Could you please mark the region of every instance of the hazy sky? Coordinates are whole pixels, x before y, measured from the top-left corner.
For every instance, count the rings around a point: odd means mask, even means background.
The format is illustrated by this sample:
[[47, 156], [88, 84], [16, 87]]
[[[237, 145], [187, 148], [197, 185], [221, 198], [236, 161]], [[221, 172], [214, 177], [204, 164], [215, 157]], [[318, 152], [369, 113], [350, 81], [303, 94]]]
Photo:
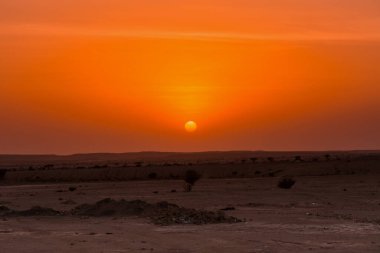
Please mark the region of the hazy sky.
[[[149, 150], [166, 151], [235, 150], [315, 150], [338, 149], [380, 149], [380, 0], [275, 0], [267, 1], [245, 0], [143, 0], [139, 1], [117, 0], [65, 0], [61, 1], [41, 0], [0, 0], [0, 153], [45, 153], [114, 152]], [[191, 134], [184, 131], [184, 123], [189, 120], [197, 122], [199, 129]]]

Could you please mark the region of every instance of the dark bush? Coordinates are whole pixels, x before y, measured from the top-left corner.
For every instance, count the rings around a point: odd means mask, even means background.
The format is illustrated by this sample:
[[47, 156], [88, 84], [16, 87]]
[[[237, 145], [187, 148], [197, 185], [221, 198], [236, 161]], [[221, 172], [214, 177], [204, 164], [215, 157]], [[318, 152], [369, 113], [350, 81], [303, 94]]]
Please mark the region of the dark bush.
[[191, 192], [194, 185], [196, 181], [198, 181], [201, 177], [201, 176], [197, 171], [193, 170], [187, 170], [185, 174], [184, 182], [185, 181], [184, 187], [184, 191], [187, 192]]
[[3, 180], [6, 174], [7, 170], [5, 169], [0, 169], [0, 180]]
[[222, 211], [229, 211], [236, 210], [236, 208], [234, 207], [226, 207], [219, 210]]
[[156, 179], [157, 178], [157, 174], [154, 172], [153, 172], [149, 174], [148, 177], [150, 179]]
[[291, 178], [282, 178], [278, 183], [278, 187], [284, 189], [288, 189], [292, 188], [292, 186], [297, 182]]
[[78, 188], [74, 187], [69, 187], [69, 191], [73, 192], [74, 191]]
[[185, 178], [185, 182], [193, 186], [197, 180], [198, 181], [201, 177], [201, 176], [197, 171], [193, 170], [188, 170], [187, 172], [186, 170]]

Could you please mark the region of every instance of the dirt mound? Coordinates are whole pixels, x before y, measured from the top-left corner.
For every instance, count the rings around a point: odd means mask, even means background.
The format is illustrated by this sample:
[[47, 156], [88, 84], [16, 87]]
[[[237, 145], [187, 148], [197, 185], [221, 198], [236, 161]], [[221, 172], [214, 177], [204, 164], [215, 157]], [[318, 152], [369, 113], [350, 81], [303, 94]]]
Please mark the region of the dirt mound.
[[225, 216], [223, 212], [215, 212], [199, 210], [176, 207], [177, 208], [158, 209], [157, 212], [148, 217], [156, 224], [162, 225], [185, 224], [193, 224], [200, 225], [204, 224], [225, 223], [232, 223], [241, 222], [240, 220], [234, 217], [229, 217]]
[[71, 210], [72, 215], [93, 216], [97, 217], [102, 216], [135, 216], [140, 215], [146, 210], [152, 206], [144, 201], [138, 200], [129, 201], [123, 200], [118, 201], [108, 198], [97, 202], [94, 204], [86, 204], [80, 205]]
[[21, 211], [12, 211], [11, 215], [12, 214], [19, 216], [53, 216], [62, 215], [62, 213], [53, 209], [49, 208], [46, 208], [38, 206], [35, 206], [30, 209]]
[[46, 208], [38, 206], [35, 206], [29, 209], [20, 211], [9, 209], [10, 208], [4, 206], [0, 206], [0, 216], [54, 216], [63, 215], [63, 213], [50, 208]]
[[187, 224], [196, 224], [229, 223], [241, 222], [237, 218], [225, 216], [223, 212], [214, 212], [184, 208], [167, 202], [161, 202], [154, 204], [150, 204], [144, 201], [138, 200], [131, 201], [119, 200], [119, 201], [107, 198], [91, 205], [89, 204], [80, 205], [73, 209], [71, 213], [74, 215], [93, 216], [135, 216], [149, 218], [154, 223], [160, 225]]
[[31, 209], [19, 211], [10, 209], [4, 206], [0, 206], [0, 216], [57, 216], [70, 214], [74, 216], [88, 216], [99, 217], [110, 216], [117, 217], [136, 216], [150, 219], [154, 224], [161, 225], [186, 224], [195, 224], [199, 225], [203, 224], [226, 223], [232, 223], [241, 222], [238, 218], [226, 216], [222, 211], [215, 212], [185, 208], [166, 202], [160, 202], [155, 204], [151, 204], [141, 200], [128, 201], [123, 199], [121, 200], [115, 200], [108, 198], [97, 202], [94, 204], [86, 204], [80, 205], [74, 208], [69, 212], [62, 212], [49, 208], [45, 208], [37, 206], [31, 208]]

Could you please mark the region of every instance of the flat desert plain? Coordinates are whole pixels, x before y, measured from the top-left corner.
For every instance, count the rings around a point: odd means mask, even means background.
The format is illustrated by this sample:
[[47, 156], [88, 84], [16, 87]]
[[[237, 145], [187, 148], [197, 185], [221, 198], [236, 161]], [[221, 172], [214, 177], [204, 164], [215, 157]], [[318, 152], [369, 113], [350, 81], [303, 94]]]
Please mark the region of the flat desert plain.
[[[186, 154], [162, 154], [149, 153], [127, 154], [99, 154], [61, 157], [57, 156], [0, 156], [1, 175], [0, 196], [0, 252], [158, 252], [162, 253], [229, 252], [380, 252], [380, 156], [378, 152], [362, 152], [275, 153], [259, 152], [225, 152]], [[188, 170], [196, 170], [203, 176], [195, 183], [192, 192], [184, 192], [184, 174]], [[75, 210], [86, 208], [96, 213], [100, 205], [92, 204], [105, 199], [113, 210], [93, 215], [77, 214]], [[132, 213], [124, 213], [117, 209], [122, 199], [129, 201], [140, 200]], [[204, 224], [196, 224], [186, 219], [173, 221], [176, 216], [188, 211]], [[292, 178], [296, 183], [289, 189], [278, 188], [278, 182], [284, 178]], [[172, 208], [167, 202], [177, 205], [169, 215], [152, 211], [155, 207]], [[208, 210], [213, 215], [220, 215], [227, 218], [210, 222], [203, 212]], [[150, 211], [141, 215], [142, 209], [147, 207]], [[166, 222], [156, 223], [163, 218]]]

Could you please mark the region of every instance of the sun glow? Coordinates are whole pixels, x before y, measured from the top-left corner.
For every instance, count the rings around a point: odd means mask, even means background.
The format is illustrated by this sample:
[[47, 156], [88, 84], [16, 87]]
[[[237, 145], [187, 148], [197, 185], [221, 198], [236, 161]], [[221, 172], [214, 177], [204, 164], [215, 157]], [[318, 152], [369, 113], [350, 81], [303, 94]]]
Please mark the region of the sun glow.
[[186, 131], [192, 133], [190, 132], [195, 132], [197, 129], [197, 124], [193, 121], [188, 121], [187, 123], [186, 121], [185, 128]]

